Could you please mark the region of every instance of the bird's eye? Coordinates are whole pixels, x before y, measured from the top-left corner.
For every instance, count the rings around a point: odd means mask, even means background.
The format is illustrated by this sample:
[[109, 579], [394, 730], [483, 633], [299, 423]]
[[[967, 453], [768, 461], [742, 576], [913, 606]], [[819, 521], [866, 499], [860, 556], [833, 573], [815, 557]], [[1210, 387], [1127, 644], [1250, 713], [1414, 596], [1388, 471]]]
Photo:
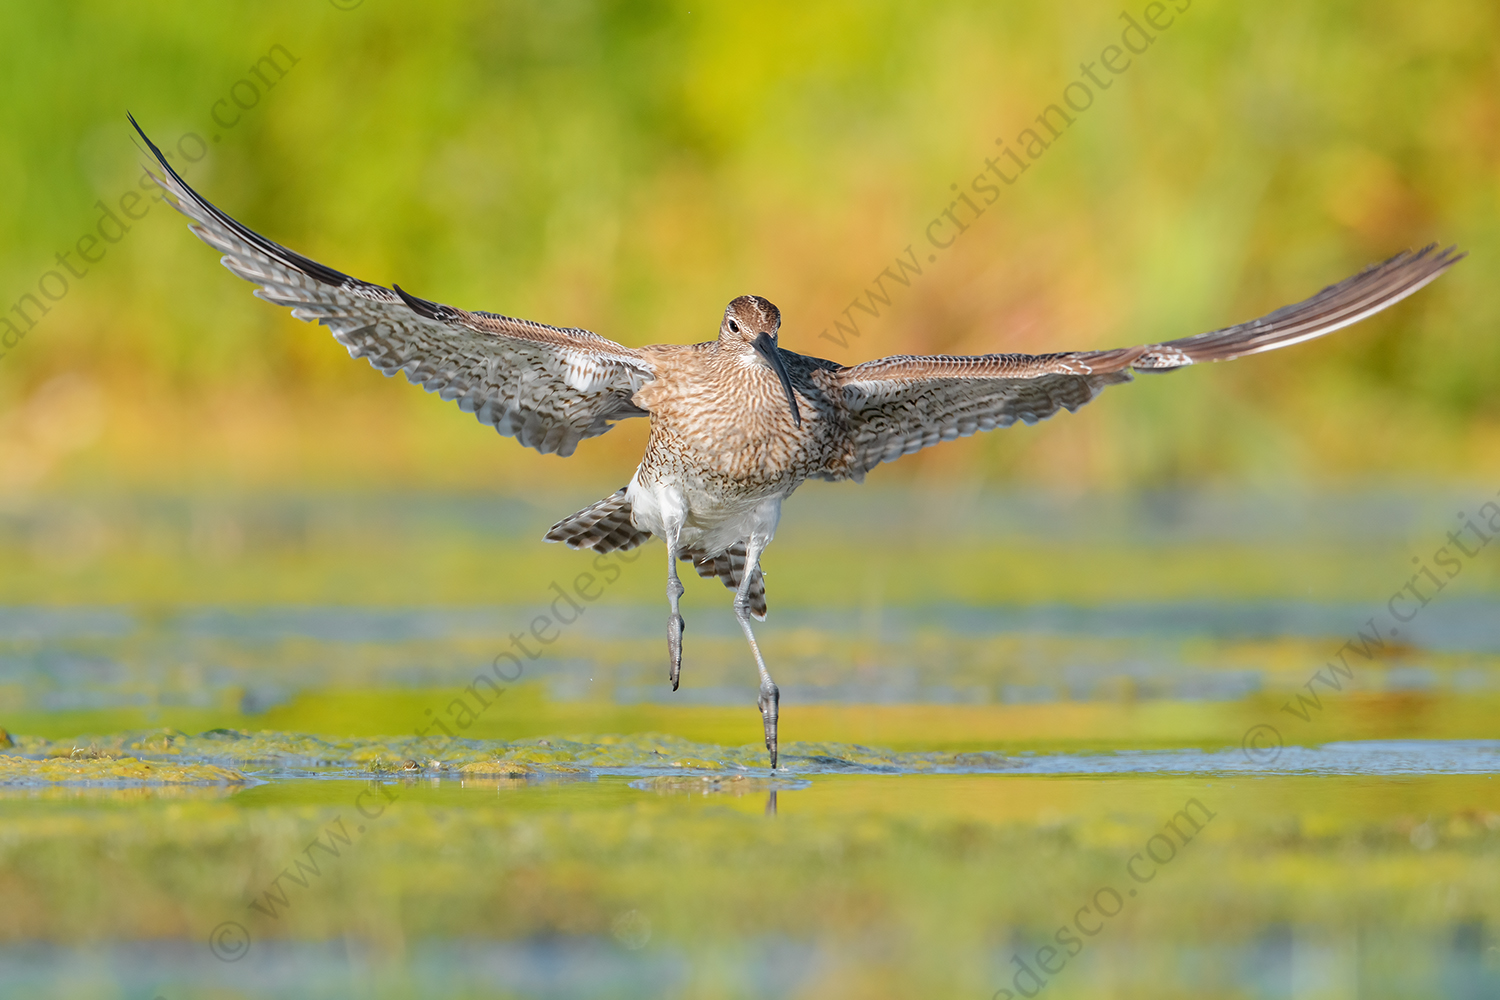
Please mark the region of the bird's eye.
[[732, 332], [736, 333], [740, 333], [740, 328], [738, 324], [735, 320], [731, 319], [729, 322], [729, 326]]

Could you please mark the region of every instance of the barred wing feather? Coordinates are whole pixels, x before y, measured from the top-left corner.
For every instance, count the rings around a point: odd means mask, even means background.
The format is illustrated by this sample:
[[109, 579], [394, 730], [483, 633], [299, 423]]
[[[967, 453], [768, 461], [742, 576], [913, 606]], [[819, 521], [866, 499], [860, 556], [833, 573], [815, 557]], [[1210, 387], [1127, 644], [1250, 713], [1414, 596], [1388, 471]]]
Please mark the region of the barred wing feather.
[[162, 170], [152, 176], [190, 220], [193, 233], [223, 254], [222, 263], [234, 273], [259, 286], [255, 294], [266, 301], [290, 308], [295, 317], [325, 325], [354, 358], [364, 358], [388, 377], [402, 372], [409, 381], [454, 402], [499, 432], [543, 453], [572, 454], [580, 440], [607, 432], [617, 419], [647, 415], [631, 402], [634, 391], [654, 376], [650, 362], [637, 352], [585, 330], [555, 327], [491, 313], [461, 310], [357, 279], [308, 259], [257, 234], [216, 208], [187, 185], [131, 118]]
[[1227, 360], [1295, 344], [1332, 332], [1374, 314], [1427, 285], [1464, 256], [1451, 247], [1439, 252], [1434, 244], [1419, 251], [1405, 251], [1307, 299], [1250, 322], [1167, 342], [1120, 349], [1040, 355], [998, 354], [975, 356], [896, 356], [836, 371], [853, 438], [853, 456], [843, 474], [859, 479], [877, 465], [944, 441], [1022, 421], [1029, 424], [1053, 416], [1059, 409], [1076, 410], [1110, 385], [1131, 380], [1132, 371], [1164, 371], [1204, 362]]

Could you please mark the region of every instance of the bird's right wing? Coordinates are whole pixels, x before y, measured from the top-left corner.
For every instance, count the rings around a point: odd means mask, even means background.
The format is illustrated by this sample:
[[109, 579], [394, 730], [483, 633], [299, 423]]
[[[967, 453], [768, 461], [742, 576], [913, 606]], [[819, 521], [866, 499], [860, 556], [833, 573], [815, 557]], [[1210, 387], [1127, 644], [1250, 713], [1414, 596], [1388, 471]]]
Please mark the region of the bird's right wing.
[[1077, 410], [1109, 385], [1130, 380], [1132, 371], [1166, 371], [1198, 363], [1231, 359], [1283, 347], [1327, 334], [1378, 312], [1428, 284], [1464, 256], [1450, 248], [1438, 253], [1435, 244], [1415, 253], [1407, 250], [1305, 300], [1246, 323], [1166, 342], [1112, 350], [1072, 352], [1045, 355], [999, 354], [976, 356], [895, 356], [831, 372], [842, 394], [855, 446], [848, 466], [837, 472], [860, 480], [874, 466], [944, 441], [1022, 421], [1029, 424], [1050, 417], [1060, 409]]
[[199, 238], [224, 254], [221, 262], [232, 272], [260, 286], [254, 294], [274, 304], [290, 307], [295, 317], [325, 325], [354, 358], [364, 358], [388, 377], [403, 372], [408, 380], [457, 404], [501, 433], [543, 453], [571, 454], [581, 439], [605, 433], [616, 419], [647, 414], [631, 402], [634, 392], [655, 376], [651, 362], [638, 352], [582, 329], [560, 328], [491, 313], [465, 311], [360, 280], [320, 264], [260, 236], [216, 208], [187, 185], [131, 118], [162, 169], [152, 176], [193, 223], [190, 228]]

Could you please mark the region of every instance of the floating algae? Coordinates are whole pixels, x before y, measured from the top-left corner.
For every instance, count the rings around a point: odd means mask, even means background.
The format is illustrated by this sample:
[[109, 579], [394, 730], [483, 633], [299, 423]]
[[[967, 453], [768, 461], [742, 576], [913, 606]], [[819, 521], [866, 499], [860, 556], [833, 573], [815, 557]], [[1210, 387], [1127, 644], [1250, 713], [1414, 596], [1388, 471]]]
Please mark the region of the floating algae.
[[113, 757], [98, 754], [80, 757], [53, 757], [38, 759], [0, 754], [0, 785], [24, 785], [85, 783], [118, 787], [149, 785], [241, 785], [246, 782], [245, 776], [236, 771], [210, 764], [146, 761], [132, 757]]
[[[459, 739], [436, 741], [407, 737], [319, 737], [300, 733], [215, 729], [194, 736], [170, 730], [135, 731], [54, 741], [28, 736], [16, 737], [16, 751], [28, 757], [66, 757], [81, 745], [93, 753], [163, 763], [198, 763], [247, 772], [258, 778], [295, 777], [333, 778], [398, 773], [435, 777], [541, 777], [591, 773], [635, 776], [711, 772], [768, 774], [764, 748], [758, 744], [729, 747], [656, 733], [584, 735], [513, 740]], [[998, 773], [1016, 768], [1017, 760], [997, 753], [900, 752], [850, 743], [785, 743], [781, 771], [796, 774], [871, 773]]]
[[717, 775], [668, 775], [658, 777], [646, 778], [630, 782], [632, 788], [664, 795], [698, 795], [725, 794], [737, 797], [745, 795], [771, 792], [801, 790], [811, 786], [811, 782], [803, 780], [770, 778], [746, 775], [721, 776]]
[[489, 760], [476, 762], [464, 765], [460, 770], [465, 777], [504, 778], [526, 778], [537, 773], [534, 769], [523, 764], [505, 760]]

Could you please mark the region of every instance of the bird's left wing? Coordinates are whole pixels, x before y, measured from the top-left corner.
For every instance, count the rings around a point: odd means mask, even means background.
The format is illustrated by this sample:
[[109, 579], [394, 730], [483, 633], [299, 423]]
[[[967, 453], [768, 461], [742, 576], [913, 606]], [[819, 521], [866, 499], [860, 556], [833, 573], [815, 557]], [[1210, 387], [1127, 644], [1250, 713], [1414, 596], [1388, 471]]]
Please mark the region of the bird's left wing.
[[876, 466], [941, 442], [1012, 425], [1017, 419], [1029, 424], [1050, 417], [1060, 409], [1074, 410], [1091, 400], [1108, 385], [1131, 380], [1129, 370], [1095, 370], [1075, 353], [1046, 355], [998, 354], [975, 356], [894, 356], [838, 370], [833, 376], [840, 387], [853, 446], [845, 465], [826, 478], [862, 478]]
[[1060, 409], [1076, 410], [1110, 385], [1131, 380], [1132, 371], [1164, 371], [1204, 362], [1226, 360], [1287, 346], [1327, 334], [1376, 313], [1425, 286], [1463, 257], [1452, 248], [1438, 252], [1434, 244], [1419, 251], [1405, 251], [1309, 298], [1247, 323], [1165, 342], [1118, 349], [1038, 355], [996, 354], [977, 356], [896, 356], [839, 369], [829, 374], [840, 393], [853, 445], [847, 466], [828, 470], [829, 478], [861, 478], [874, 466], [944, 441], [1021, 421], [1030, 424], [1050, 417]]
[[293, 316], [325, 325], [354, 358], [363, 357], [388, 377], [403, 372], [409, 381], [458, 404], [501, 433], [543, 453], [571, 454], [580, 440], [607, 432], [613, 420], [647, 414], [631, 402], [635, 391], [655, 376], [652, 364], [641, 354], [583, 329], [554, 327], [486, 312], [471, 312], [417, 298], [395, 286], [393, 290], [357, 279], [299, 255], [251, 231], [209, 203], [186, 184], [131, 117], [132, 122], [162, 168], [152, 176], [192, 221], [191, 230], [224, 255], [221, 262], [234, 273], [260, 286], [254, 293], [267, 301], [291, 308]]

